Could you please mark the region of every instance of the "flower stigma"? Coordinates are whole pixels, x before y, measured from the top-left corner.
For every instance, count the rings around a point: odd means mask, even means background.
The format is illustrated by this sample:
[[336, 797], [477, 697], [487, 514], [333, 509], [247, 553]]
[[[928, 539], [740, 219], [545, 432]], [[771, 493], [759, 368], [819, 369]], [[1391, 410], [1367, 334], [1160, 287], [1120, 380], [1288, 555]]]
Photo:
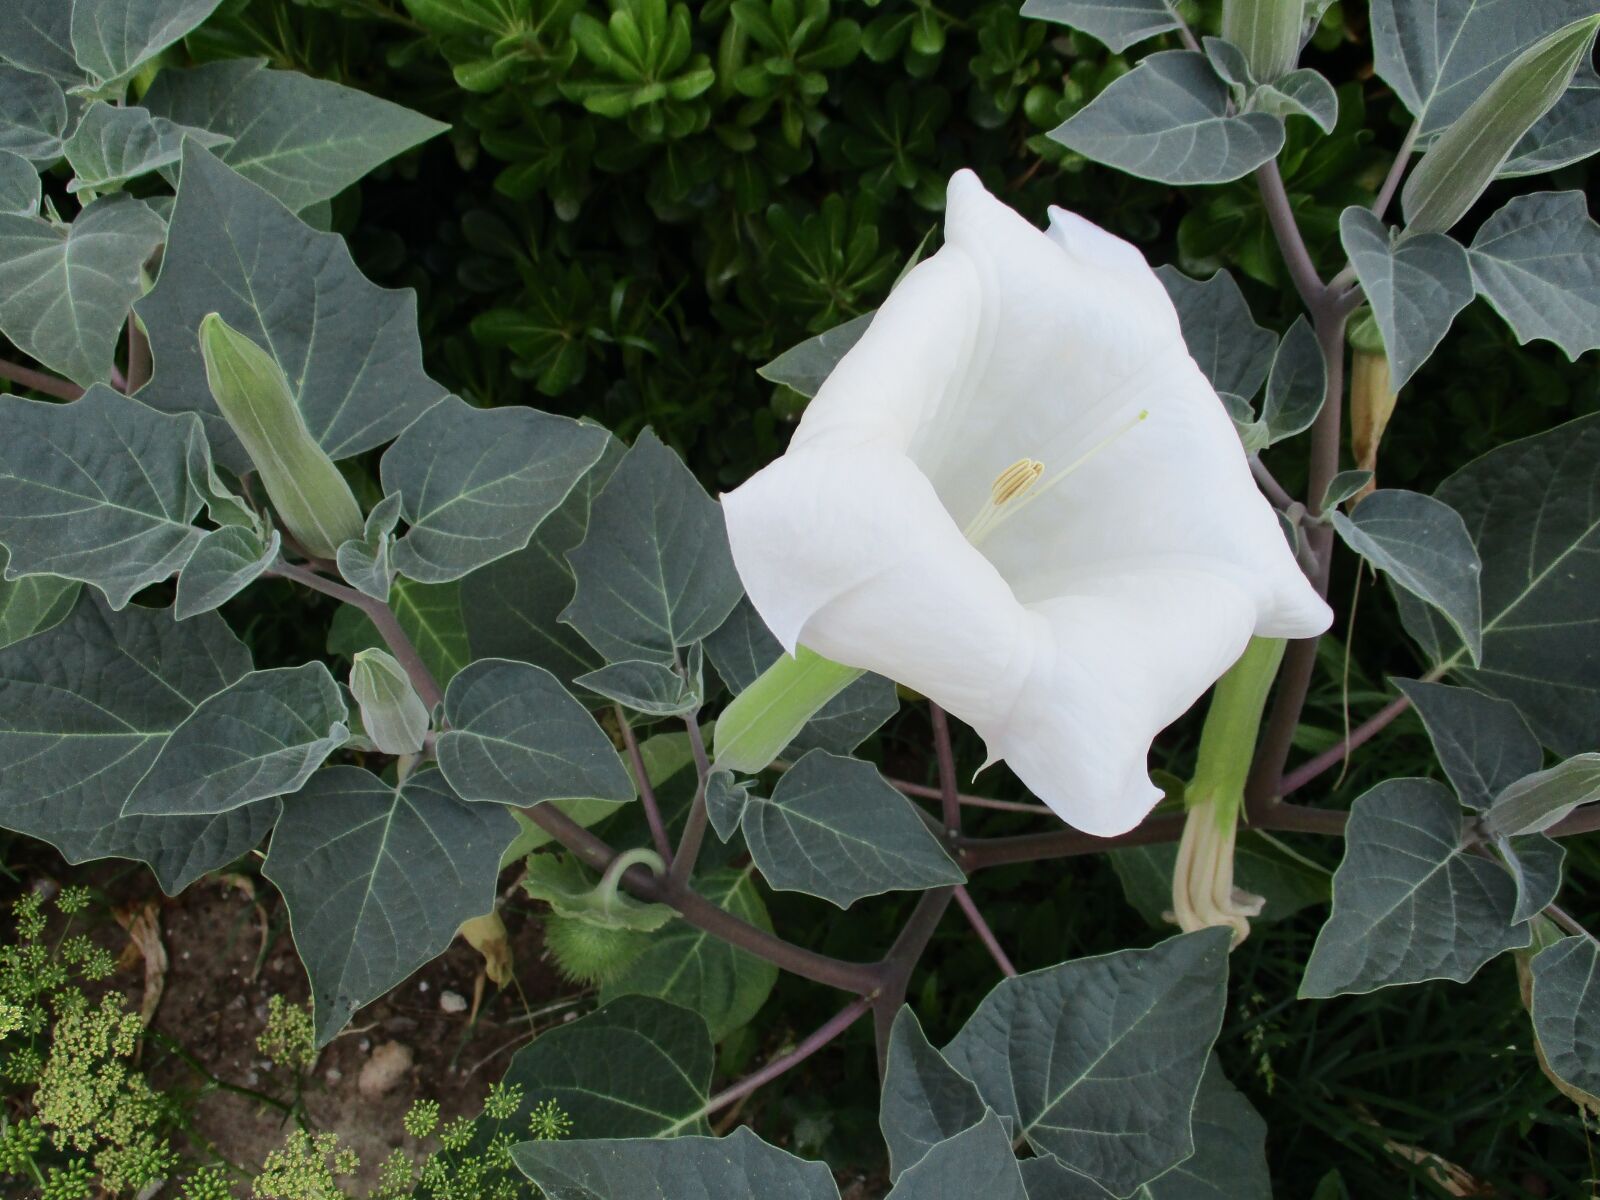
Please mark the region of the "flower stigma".
[[1106, 436], [1038, 487], [1034, 487], [1044, 472], [1046, 464], [1030, 457], [1023, 457], [1001, 471], [992, 485], [990, 499], [963, 531], [964, 536], [976, 547], [1007, 520], [1053, 488], [1111, 444], [1148, 418], [1150, 412], [1143, 408], [1132, 418]]

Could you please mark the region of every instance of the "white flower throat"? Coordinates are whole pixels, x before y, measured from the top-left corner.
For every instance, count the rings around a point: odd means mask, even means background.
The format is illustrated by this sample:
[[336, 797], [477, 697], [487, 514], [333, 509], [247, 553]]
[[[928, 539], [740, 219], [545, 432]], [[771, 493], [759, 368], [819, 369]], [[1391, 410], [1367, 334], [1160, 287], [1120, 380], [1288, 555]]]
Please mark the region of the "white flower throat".
[[1032, 503], [1047, 493], [1112, 443], [1133, 429], [1149, 416], [1148, 409], [1142, 411], [1106, 436], [1040, 485], [1046, 464], [1030, 457], [1021, 458], [1000, 472], [992, 486], [989, 500], [962, 532], [967, 540], [975, 546]]

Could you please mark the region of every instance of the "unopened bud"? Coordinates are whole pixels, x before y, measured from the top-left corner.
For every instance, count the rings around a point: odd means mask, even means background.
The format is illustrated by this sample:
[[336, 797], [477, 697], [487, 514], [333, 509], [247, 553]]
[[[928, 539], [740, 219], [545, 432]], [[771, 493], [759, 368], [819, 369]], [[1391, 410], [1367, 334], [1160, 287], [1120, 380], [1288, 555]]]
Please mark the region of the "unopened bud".
[[397, 755], [419, 753], [431, 721], [426, 706], [418, 696], [403, 668], [390, 654], [378, 649], [365, 649], [354, 656], [349, 683], [351, 691], [359, 706], [364, 730], [369, 740], [383, 753]]
[[203, 319], [198, 333], [208, 384], [216, 404], [248, 454], [283, 525], [309, 554], [332, 560], [343, 541], [362, 537], [363, 518], [353, 493], [334, 463], [311, 435], [278, 362], [243, 334], [229, 327], [216, 312]]
[[1225, 0], [1222, 19], [1222, 36], [1242, 52], [1253, 76], [1259, 83], [1270, 83], [1288, 73], [1298, 62], [1305, 19], [1305, 0]]

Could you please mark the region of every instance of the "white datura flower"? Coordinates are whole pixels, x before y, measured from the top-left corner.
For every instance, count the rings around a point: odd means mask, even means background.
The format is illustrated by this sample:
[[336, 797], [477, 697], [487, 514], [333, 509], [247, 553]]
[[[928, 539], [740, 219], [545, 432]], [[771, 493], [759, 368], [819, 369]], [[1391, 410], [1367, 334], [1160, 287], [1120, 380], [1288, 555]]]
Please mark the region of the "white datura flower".
[[1107, 837], [1132, 829], [1162, 795], [1146, 773], [1149, 744], [1239, 657], [1252, 635], [1300, 639], [1326, 630], [1332, 614], [1298, 567], [1221, 402], [1187, 351], [1173, 305], [1139, 250], [1081, 218], [1056, 208], [1044, 233], [990, 195], [969, 170], [949, 182], [944, 248], [908, 273], [809, 405], [786, 453], [723, 499], [733, 557], [751, 601], [790, 654], [801, 645], [839, 663], [878, 672], [917, 690], [972, 726], [1038, 797], [1080, 830]]

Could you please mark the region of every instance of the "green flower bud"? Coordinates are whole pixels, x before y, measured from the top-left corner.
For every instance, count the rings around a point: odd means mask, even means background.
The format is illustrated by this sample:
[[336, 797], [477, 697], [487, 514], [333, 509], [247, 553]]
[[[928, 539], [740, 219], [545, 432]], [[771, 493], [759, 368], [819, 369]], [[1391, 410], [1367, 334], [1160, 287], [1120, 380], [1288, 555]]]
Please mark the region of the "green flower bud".
[[1296, 66], [1300, 52], [1305, 13], [1304, 0], [1225, 0], [1222, 19], [1222, 36], [1242, 52], [1254, 78], [1260, 83], [1269, 83], [1285, 75]]
[[349, 686], [359, 706], [364, 730], [369, 740], [382, 752], [395, 755], [414, 754], [420, 751], [430, 723], [428, 710], [415, 691], [403, 668], [389, 653], [378, 649], [366, 649], [355, 654], [350, 674]]
[[352, 491], [329, 456], [312, 437], [280, 367], [273, 358], [243, 334], [229, 327], [217, 313], [210, 313], [200, 323], [199, 338], [209, 387], [218, 407], [251, 458], [282, 523], [309, 554], [333, 560], [341, 543], [362, 537], [363, 518]]
[[1599, 15], [1580, 19], [1548, 35], [1521, 53], [1435, 141], [1424, 155], [1403, 188], [1402, 199], [1407, 235], [1448, 231], [1480, 197], [1526, 132], [1553, 106], [1567, 88], [1580, 64], [1588, 58], [1600, 21]]

